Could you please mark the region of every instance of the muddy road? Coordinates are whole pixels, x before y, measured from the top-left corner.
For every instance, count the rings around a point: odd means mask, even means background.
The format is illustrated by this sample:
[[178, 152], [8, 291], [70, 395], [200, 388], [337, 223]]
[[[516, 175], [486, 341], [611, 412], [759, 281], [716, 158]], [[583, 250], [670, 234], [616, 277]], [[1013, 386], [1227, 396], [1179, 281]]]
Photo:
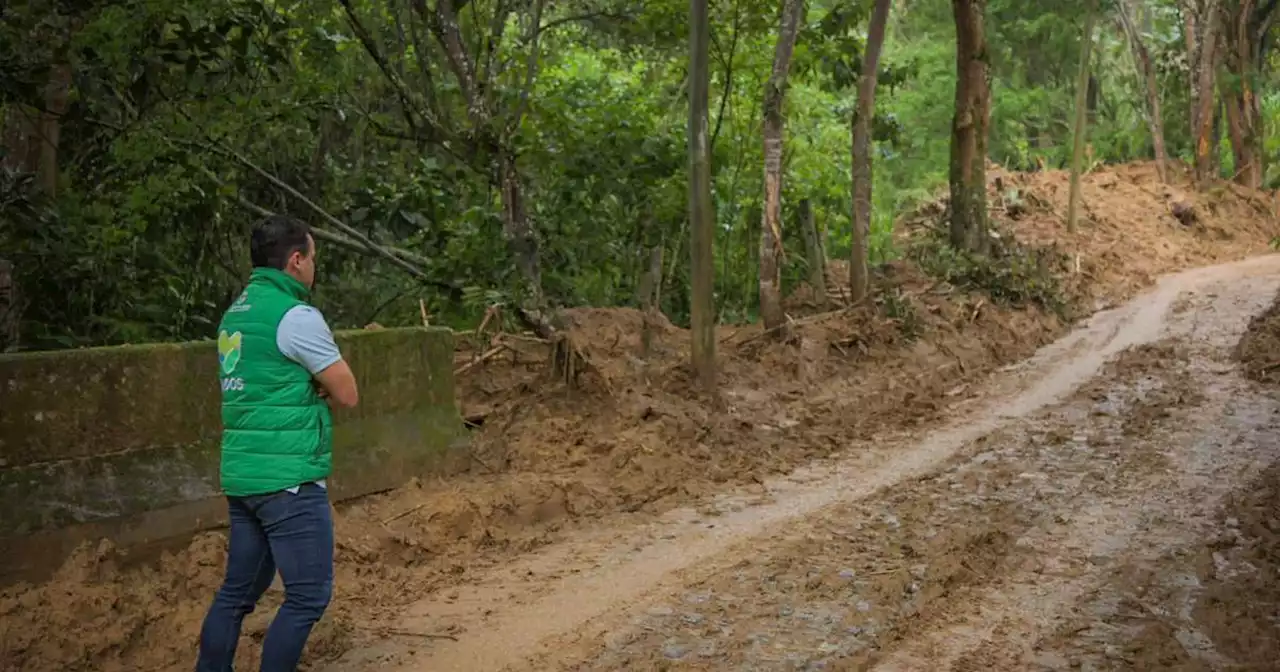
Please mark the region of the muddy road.
[[1074, 332], [988, 382], [982, 393], [956, 406], [943, 426], [849, 447], [847, 456], [730, 493], [700, 507], [630, 524], [618, 519], [476, 576], [440, 598], [425, 600], [373, 626], [384, 638], [324, 667], [328, 670], [884, 669], [1277, 669], [1280, 593], [1275, 554], [1280, 546], [1280, 401], [1242, 376], [1231, 352], [1253, 317], [1269, 307], [1280, 286], [1280, 257], [1270, 256], [1168, 276], [1150, 291], [1121, 307], [1097, 314]]

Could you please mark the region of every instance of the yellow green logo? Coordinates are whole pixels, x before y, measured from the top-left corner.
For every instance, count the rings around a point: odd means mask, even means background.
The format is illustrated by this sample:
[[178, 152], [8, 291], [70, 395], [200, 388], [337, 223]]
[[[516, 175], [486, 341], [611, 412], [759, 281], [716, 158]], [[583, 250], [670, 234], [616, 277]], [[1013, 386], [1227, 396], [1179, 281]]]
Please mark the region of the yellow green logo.
[[233, 372], [241, 357], [241, 350], [242, 334], [238, 331], [230, 335], [223, 329], [219, 334], [217, 343], [218, 347], [219, 364], [223, 375], [228, 375]]

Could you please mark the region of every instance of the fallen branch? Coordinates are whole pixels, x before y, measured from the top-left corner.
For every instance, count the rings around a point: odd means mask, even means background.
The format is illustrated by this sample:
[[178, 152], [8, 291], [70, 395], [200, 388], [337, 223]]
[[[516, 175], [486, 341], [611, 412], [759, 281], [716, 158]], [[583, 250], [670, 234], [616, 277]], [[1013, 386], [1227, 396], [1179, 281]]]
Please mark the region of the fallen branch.
[[499, 344], [484, 353], [470, 362], [454, 370], [455, 377], [467, 371], [477, 365], [495, 356], [502, 351], [509, 347], [504, 344]]
[[969, 319], [970, 322], [976, 320], [981, 310], [986, 304], [985, 299], [980, 298], [973, 309]]
[[381, 525], [385, 526], [390, 523], [412, 514], [423, 508], [428, 504], [424, 502], [404, 511], [387, 518], [381, 521]]
[[539, 337], [520, 334], [502, 334], [503, 338], [527, 342], [543, 344], [551, 344], [550, 340]]
[[382, 626], [357, 626], [363, 629], [385, 635], [394, 635], [412, 637], [419, 637], [427, 639], [437, 639], [454, 641], [458, 641], [457, 637], [451, 634], [435, 633], [426, 633], [398, 628], [393, 628]]
[[737, 345], [742, 345], [765, 336], [791, 327], [818, 322], [824, 319], [840, 314], [849, 312], [853, 308], [849, 307], [834, 310], [809, 316], [796, 320], [792, 320], [776, 327], [766, 329], [751, 335]]
[[496, 305], [490, 305], [485, 311], [485, 313], [480, 325], [476, 328], [475, 333], [477, 339], [481, 337], [485, 328], [498, 310]]

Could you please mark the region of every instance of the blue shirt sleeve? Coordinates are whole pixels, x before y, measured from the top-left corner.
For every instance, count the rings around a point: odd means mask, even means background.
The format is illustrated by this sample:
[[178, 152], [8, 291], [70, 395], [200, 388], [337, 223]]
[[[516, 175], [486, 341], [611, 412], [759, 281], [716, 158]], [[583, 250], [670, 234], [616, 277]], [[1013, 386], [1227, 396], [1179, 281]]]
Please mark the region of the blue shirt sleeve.
[[302, 366], [313, 375], [317, 374], [341, 360], [342, 356], [335, 342], [331, 331], [320, 312], [311, 306], [300, 305], [289, 310], [282, 319], [277, 330], [277, 346], [284, 356]]

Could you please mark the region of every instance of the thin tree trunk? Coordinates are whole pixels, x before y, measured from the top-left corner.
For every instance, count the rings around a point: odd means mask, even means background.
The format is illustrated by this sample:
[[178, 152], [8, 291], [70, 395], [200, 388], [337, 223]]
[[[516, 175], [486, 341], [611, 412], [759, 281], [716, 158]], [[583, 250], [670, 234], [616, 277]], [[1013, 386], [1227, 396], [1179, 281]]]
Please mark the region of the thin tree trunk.
[[1218, 83], [1223, 103], [1227, 125], [1228, 136], [1232, 147], [1234, 179], [1237, 183], [1248, 186], [1254, 186], [1255, 177], [1253, 172], [1254, 164], [1251, 150], [1248, 146], [1245, 115], [1238, 92], [1232, 90], [1224, 79]]
[[1169, 182], [1167, 152], [1165, 141], [1158, 82], [1150, 53], [1134, 23], [1135, 17], [1131, 15], [1140, 5], [1141, 0], [1128, 0], [1118, 8], [1121, 26], [1125, 33], [1135, 64], [1146, 102], [1146, 119], [1151, 136], [1157, 170], [1160, 180], [1165, 183]]
[[1224, 62], [1231, 77], [1220, 84], [1220, 94], [1224, 102], [1234, 159], [1235, 182], [1249, 187], [1260, 188], [1264, 177], [1260, 106], [1253, 88], [1259, 65], [1257, 58], [1262, 37], [1256, 32], [1269, 24], [1268, 14], [1276, 12], [1274, 4], [1259, 13], [1254, 0], [1238, 0], [1229, 4], [1229, 12], [1223, 32]]
[[1089, 75], [1093, 38], [1093, 29], [1096, 10], [1096, 0], [1090, 0], [1086, 11], [1085, 24], [1081, 43], [1075, 107], [1075, 122], [1067, 219], [1067, 232], [1074, 233], [1076, 229], [1081, 195], [1081, 175], [1088, 121], [1087, 116], [1086, 95], [1090, 80]]
[[950, 177], [951, 212], [950, 239], [953, 247], [983, 253], [987, 245], [987, 216], [985, 182], [985, 166], [990, 109], [989, 68], [984, 26], [985, 0], [952, 0], [957, 36], [957, 80], [951, 144]]
[[871, 18], [859, 82], [858, 95], [852, 126], [852, 237], [850, 275], [851, 301], [855, 304], [863, 302], [867, 297], [869, 289], [869, 239], [872, 208], [872, 158], [871, 123], [874, 117], [878, 66], [891, 0], [876, 0]]
[[643, 312], [643, 322], [641, 340], [642, 356], [647, 357], [651, 352], [653, 330], [660, 312], [660, 300], [663, 271], [663, 248], [660, 244], [651, 249], [648, 262], [648, 267], [642, 278], [640, 285], [640, 301]]
[[825, 278], [826, 270], [825, 258], [816, 225], [815, 214], [810, 200], [806, 198], [801, 200], [798, 205], [799, 215], [799, 224], [804, 241], [809, 271], [809, 282], [816, 301], [822, 306], [828, 303], [828, 298]]
[[763, 101], [764, 200], [759, 253], [759, 296], [761, 316], [766, 329], [776, 329], [783, 325], [785, 319], [781, 299], [781, 261], [784, 257], [781, 224], [782, 162], [784, 134], [783, 104], [790, 64], [804, 8], [804, 0], [785, 0], [782, 10], [771, 75], [766, 83]]
[[3, 135], [0, 139], [6, 151], [0, 161], [0, 167], [20, 172], [35, 173], [40, 165], [40, 154], [39, 111], [29, 106], [14, 103], [7, 106], [4, 112], [4, 124]]
[[708, 0], [690, 0], [690, 105], [688, 135], [690, 170], [689, 195], [689, 211], [691, 234], [691, 286], [692, 366], [703, 389], [712, 393], [716, 388], [714, 286], [713, 258], [714, 218], [711, 188], [708, 116], [709, 92], [710, 85], [708, 64], [709, 24]]
[[5, 259], [0, 259], [0, 353], [16, 351], [19, 347], [21, 307], [12, 263]]
[[71, 66], [64, 61], [53, 65], [46, 91], [46, 110], [41, 116], [41, 145], [37, 184], [50, 199], [56, 196], [59, 173], [59, 162], [58, 158], [61, 124], [62, 118], [68, 108], [72, 74]]
[[557, 330], [542, 289], [538, 241], [528, 217], [524, 202], [523, 184], [514, 156], [505, 150], [499, 150], [498, 162], [500, 191], [503, 211], [503, 234], [520, 274], [526, 295], [519, 303], [520, 316], [539, 336], [549, 339], [554, 337]]
[[1221, 0], [1203, 0], [1202, 4], [1184, 0], [1182, 6], [1192, 89], [1192, 136], [1194, 140], [1195, 166], [1195, 177], [1198, 186], [1203, 189], [1208, 185], [1214, 175], [1214, 148], [1212, 142], [1214, 131], [1216, 93], [1215, 78], [1218, 61], [1218, 38], [1221, 9]]

